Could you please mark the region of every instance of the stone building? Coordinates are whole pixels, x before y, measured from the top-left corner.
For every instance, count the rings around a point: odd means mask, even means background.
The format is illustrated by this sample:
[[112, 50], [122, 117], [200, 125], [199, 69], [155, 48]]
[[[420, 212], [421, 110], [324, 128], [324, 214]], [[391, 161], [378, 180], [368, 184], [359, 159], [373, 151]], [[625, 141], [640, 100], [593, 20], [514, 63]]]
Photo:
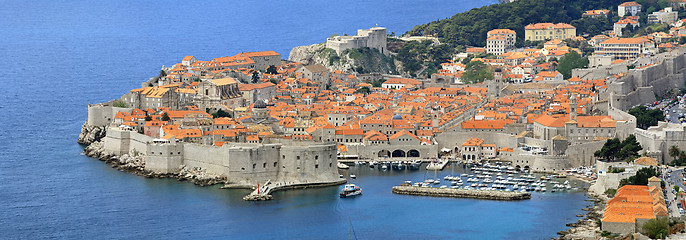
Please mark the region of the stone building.
[[665, 198], [660, 185], [660, 179], [653, 177], [649, 179], [649, 186], [635, 185], [626, 185], [618, 189], [616, 195], [608, 201], [603, 214], [601, 230], [619, 234], [631, 234], [637, 232], [646, 233], [647, 231], [643, 229], [643, 224], [652, 219], [669, 219], [668, 210], [665, 203]]
[[512, 49], [515, 47], [516, 37], [516, 32], [512, 30], [508, 29], [495, 29], [487, 32], [487, 40], [486, 53], [492, 53], [498, 55], [506, 52], [506, 50]]
[[613, 26], [613, 30], [614, 36], [621, 37], [623, 34], [623, 29], [624, 29], [628, 26], [630, 26], [634, 28], [640, 27], [640, 24], [638, 20], [634, 18], [625, 18], [618, 20]]
[[618, 16], [622, 17], [627, 16], [637, 16], [641, 11], [641, 5], [635, 2], [626, 2], [619, 5], [618, 6]]
[[387, 41], [386, 28], [380, 27], [373, 27], [369, 29], [359, 29], [355, 36], [333, 36], [328, 38], [326, 44], [326, 48], [333, 49], [336, 53], [340, 54], [344, 51], [348, 49], [354, 49], [367, 47], [372, 49], [376, 49], [383, 54], [387, 55], [390, 54], [387, 48]]
[[157, 87], [146, 87], [132, 90], [128, 93], [119, 98], [126, 103], [129, 107], [142, 109], [153, 108], [168, 107], [174, 109], [179, 108], [179, 93], [176, 92], [178, 85], [173, 84]]
[[324, 86], [330, 84], [330, 73], [328, 69], [324, 66], [320, 64], [315, 64], [311, 65], [302, 65], [294, 72], [298, 73], [302, 73], [302, 78], [306, 78], [311, 80]]
[[647, 39], [642, 37], [636, 38], [611, 38], [604, 41], [595, 47], [594, 55], [604, 55], [611, 56], [615, 59], [628, 60], [633, 60], [639, 57], [655, 53], [655, 47], [653, 42]]
[[562, 40], [576, 37], [576, 28], [571, 25], [564, 23], [559, 23], [555, 24], [551, 23], [538, 23], [525, 26], [525, 40], [532, 41], [538, 41], [554, 39], [558, 39]]
[[265, 83], [253, 84], [238, 84], [238, 87], [242, 95], [243, 100], [246, 102], [254, 102], [260, 100], [270, 100], [276, 96], [276, 85], [270, 82], [263, 82]]
[[661, 23], [666, 23], [668, 24], [676, 22], [678, 19], [678, 11], [673, 11], [671, 7], [668, 7], [664, 9], [659, 11], [654, 12], [648, 15], [647, 20], [648, 24]]
[[211, 109], [217, 106], [222, 105], [230, 107], [239, 107], [243, 105], [240, 91], [238, 87], [238, 82], [232, 78], [222, 78], [220, 79], [204, 80], [198, 83], [198, 93], [194, 100], [199, 109]]

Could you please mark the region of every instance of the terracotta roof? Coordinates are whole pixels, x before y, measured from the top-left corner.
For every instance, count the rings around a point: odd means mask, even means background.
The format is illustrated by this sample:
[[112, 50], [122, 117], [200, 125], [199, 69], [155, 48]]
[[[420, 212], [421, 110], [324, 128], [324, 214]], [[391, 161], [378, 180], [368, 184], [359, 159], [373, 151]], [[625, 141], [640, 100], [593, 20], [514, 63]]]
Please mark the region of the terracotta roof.
[[576, 29], [573, 26], [565, 23], [560, 23], [556, 24], [550, 23], [537, 23], [535, 24], [530, 24], [526, 26], [525, 27], [526, 30], [531, 30], [550, 29]]
[[649, 157], [645, 156], [643, 157], [641, 157], [634, 160], [634, 164], [647, 165], [653, 166], [657, 166], [657, 160], [654, 158]]
[[221, 86], [231, 84], [237, 84], [238, 82], [234, 79], [230, 77], [226, 77], [228, 78], [224, 78], [209, 80], [213, 83], [219, 86]]

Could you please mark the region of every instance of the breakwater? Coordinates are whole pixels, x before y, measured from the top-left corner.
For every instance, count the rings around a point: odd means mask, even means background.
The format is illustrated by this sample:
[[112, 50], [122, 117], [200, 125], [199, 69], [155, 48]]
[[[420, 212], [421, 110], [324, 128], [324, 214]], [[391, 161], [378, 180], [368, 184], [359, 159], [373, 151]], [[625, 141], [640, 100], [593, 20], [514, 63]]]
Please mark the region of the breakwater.
[[494, 200], [522, 200], [531, 198], [531, 193], [511, 192], [502, 191], [484, 190], [461, 189], [443, 188], [432, 188], [408, 186], [395, 186], [392, 190], [393, 193], [399, 194], [414, 195], [438, 197], [470, 198]]

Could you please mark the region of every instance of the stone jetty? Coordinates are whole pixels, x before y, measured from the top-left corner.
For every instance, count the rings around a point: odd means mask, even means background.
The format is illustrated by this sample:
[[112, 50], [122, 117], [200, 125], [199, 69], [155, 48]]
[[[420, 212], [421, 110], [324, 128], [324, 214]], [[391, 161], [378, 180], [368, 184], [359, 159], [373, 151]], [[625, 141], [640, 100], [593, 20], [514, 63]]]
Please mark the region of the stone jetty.
[[470, 198], [494, 200], [522, 200], [531, 198], [531, 193], [512, 192], [489, 190], [456, 189], [448, 188], [432, 188], [408, 186], [394, 186], [392, 192], [397, 194], [416, 195], [424, 196], [443, 197], [466, 198]]
[[431, 162], [427, 165], [426, 169], [429, 170], [437, 170], [439, 171], [445, 168], [448, 163], [448, 160], [438, 160], [440, 161]]

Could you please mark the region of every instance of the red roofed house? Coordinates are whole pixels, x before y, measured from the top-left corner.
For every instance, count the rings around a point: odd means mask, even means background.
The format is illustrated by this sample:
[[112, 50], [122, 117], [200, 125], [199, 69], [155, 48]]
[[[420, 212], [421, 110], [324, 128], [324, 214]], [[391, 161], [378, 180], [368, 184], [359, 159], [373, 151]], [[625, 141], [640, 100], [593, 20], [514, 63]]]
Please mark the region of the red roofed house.
[[635, 2], [627, 2], [620, 4], [618, 7], [618, 16], [622, 17], [630, 15], [631, 16], [637, 16], [641, 11], [641, 5]]
[[397, 78], [390, 78], [382, 84], [382, 87], [385, 88], [396, 89], [400, 89], [409, 85], [411, 85], [415, 87], [419, 87], [421, 86], [421, 82], [415, 79]]

